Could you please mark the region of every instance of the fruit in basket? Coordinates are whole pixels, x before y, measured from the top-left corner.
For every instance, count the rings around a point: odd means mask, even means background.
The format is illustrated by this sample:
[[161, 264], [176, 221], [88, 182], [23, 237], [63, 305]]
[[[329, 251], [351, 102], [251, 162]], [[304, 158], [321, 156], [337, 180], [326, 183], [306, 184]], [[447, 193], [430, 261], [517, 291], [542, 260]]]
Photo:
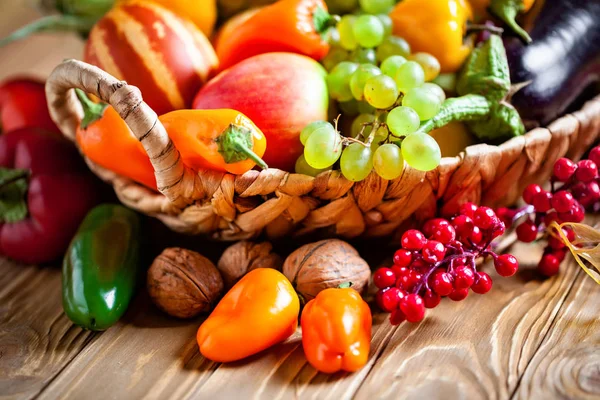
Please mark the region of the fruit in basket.
[[107, 329], [119, 320], [126, 310], [135, 292], [140, 272], [141, 228], [141, 219], [138, 214], [120, 205], [104, 204], [91, 210], [82, 222], [68, 249], [63, 262], [62, 275], [63, 309], [71, 321], [85, 329], [100, 331]]
[[27, 127], [37, 127], [48, 131], [60, 133], [59, 130], [50, 117], [48, 110], [44, 88], [44, 82], [29, 78], [11, 78], [0, 83], [0, 128], [3, 133]]
[[140, 141], [136, 138], [127, 125], [112, 106], [101, 103], [93, 103], [81, 90], [76, 90], [84, 111], [84, 118], [76, 133], [76, 140], [79, 148], [85, 156], [102, 167], [142, 184], [149, 188], [157, 190], [156, 181], [153, 167]]
[[274, 52], [291, 52], [305, 55], [318, 60], [324, 57], [330, 48], [325, 38], [324, 34], [334, 21], [333, 17], [328, 14], [326, 4], [321, 0], [280, 0], [274, 4], [263, 8], [239, 25], [237, 29], [224, 32], [220, 37], [215, 50], [218, 57], [221, 69], [228, 68], [243, 60], [259, 54]]
[[393, 34], [403, 38], [409, 43], [412, 50], [416, 52], [425, 52], [431, 54], [439, 61], [442, 72], [454, 72], [459, 69], [471, 51], [472, 47], [471, 41], [465, 38], [467, 27], [467, 21], [473, 19], [472, 9], [467, 0], [404, 0], [397, 4], [390, 14], [393, 22]]
[[[505, 40], [512, 81], [516, 84], [530, 82], [513, 95], [511, 101], [528, 126], [547, 125], [567, 110], [569, 106], [577, 100], [586, 88], [600, 80], [600, 59], [598, 55], [600, 48], [600, 26], [597, 22], [600, 18], [600, 3], [596, 1], [578, 0], [559, 0], [551, 2], [545, 2], [533, 16], [533, 27], [530, 31], [533, 42], [526, 46], [516, 38]], [[544, 57], [538, 57], [543, 51]]]
[[263, 132], [268, 144], [263, 160], [271, 167], [289, 171], [293, 170], [295, 162], [302, 153], [303, 148], [299, 138], [301, 130], [311, 122], [327, 119], [328, 101], [327, 87], [325, 81], [325, 70], [315, 61], [307, 57], [290, 53], [267, 53], [245, 60], [215, 77], [197, 93], [193, 103], [193, 109], [231, 108], [239, 111], [249, 117]]
[[38, 264], [52, 261], [62, 256], [78, 226], [88, 211], [97, 203], [99, 194], [99, 183], [88, 170], [74, 147], [62, 137], [34, 128], [23, 128], [0, 136], [0, 254], [21, 262]]
[[167, 248], [154, 260], [147, 273], [147, 289], [150, 296], [155, 305], [168, 314], [180, 318], [191, 318], [203, 312], [211, 311], [223, 292], [224, 284], [219, 271], [212, 262], [200, 254], [193, 251], [181, 248]]
[[258, 127], [247, 117], [238, 111], [229, 109], [217, 109], [215, 110], [178, 110], [159, 116], [160, 120], [180, 154], [184, 164], [196, 170], [207, 169], [228, 172], [234, 174], [242, 174], [257, 165], [265, 170], [267, 166], [261, 158], [267, 146], [266, 138]]
[[335, 288], [344, 283], [352, 282], [352, 286], [356, 291], [361, 292], [366, 288], [370, 274], [370, 269], [366, 262], [351, 245], [344, 241], [336, 239], [330, 239], [316, 242], [302, 246], [290, 254], [285, 261], [283, 267], [283, 273], [292, 283], [297, 292], [307, 301], [313, 299], [322, 291], [329, 288]]
[[432, 138], [434, 138], [439, 145], [442, 157], [452, 157], [456, 156], [470, 146], [476, 143], [476, 140], [463, 123], [459, 122], [452, 122], [442, 127], [434, 130], [429, 133]]
[[306, 304], [302, 312], [301, 320], [302, 332], [302, 343], [305, 355], [309, 363], [320, 372], [331, 373], [342, 371], [353, 372], [358, 370], [365, 365], [369, 357], [371, 337], [372, 317], [368, 304], [363, 300], [358, 292], [351, 287], [343, 288], [330, 288], [321, 292]]
[[248, 273], [227, 292], [210, 315], [199, 328], [197, 334], [197, 340], [200, 352], [204, 357], [217, 362], [229, 362], [242, 359], [266, 349], [286, 339], [295, 332], [298, 322], [300, 303], [292, 285], [282, 273], [270, 268], [258, 268]]
[[151, 2], [133, 0], [116, 5], [96, 24], [90, 33], [85, 50], [84, 61], [97, 66], [114, 76], [138, 87], [142, 92], [145, 100], [159, 115], [172, 110], [188, 107], [197, 91], [207, 80], [210, 73], [216, 68], [218, 61], [211, 44], [201, 31], [193, 24], [179, 17], [169, 10]]

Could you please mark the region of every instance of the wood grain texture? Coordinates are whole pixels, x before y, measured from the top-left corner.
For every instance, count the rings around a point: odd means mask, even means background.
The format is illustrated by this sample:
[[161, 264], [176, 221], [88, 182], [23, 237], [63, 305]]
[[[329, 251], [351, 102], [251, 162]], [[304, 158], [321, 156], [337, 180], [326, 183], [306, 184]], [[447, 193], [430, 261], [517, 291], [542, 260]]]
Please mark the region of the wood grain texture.
[[471, 293], [466, 300], [458, 303], [445, 300], [432, 312], [428, 313], [425, 321], [418, 325], [404, 325], [397, 329], [384, 352], [355, 395], [357, 399], [382, 398], [397, 398], [400, 392], [405, 399], [429, 398], [500, 399], [509, 398], [519, 383], [522, 375], [550, 328], [565, 300], [579, 269], [572, 262], [564, 266], [563, 273], [557, 277], [541, 281], [533, 271], [541, 252], [541, 246], [519, 245], [510, 250], [520, 259], [521, 269], [515, 278], [505, 279], [492, 272], [491, 264], [484, 267], [494, 279], [494, 287], [490, 293], [482, 296]]
[[600, 399], [600, 320], [599, 316], [600, 296], [600, 288], [583, 271], [579, 271], [565, 301], [565, 305], [559, 311], [541, 345], [527, 367], [514, 397], [518, 399], [557, 398], [584, 399]]
[[60, 273], [56, 268], [38, 268], [19, 265], [0, 259], [0, 399], [25, 399], [34, 397], [89, 343], [94, 339], [95, 335], [74, 326], [63, 313], [62, 308]]

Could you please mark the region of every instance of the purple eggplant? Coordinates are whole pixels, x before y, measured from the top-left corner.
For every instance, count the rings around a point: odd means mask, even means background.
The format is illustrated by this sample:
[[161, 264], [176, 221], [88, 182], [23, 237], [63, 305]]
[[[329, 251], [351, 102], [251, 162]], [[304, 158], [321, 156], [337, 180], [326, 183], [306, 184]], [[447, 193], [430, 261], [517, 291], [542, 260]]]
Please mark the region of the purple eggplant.
[[528, 127], [546, 125], [562, 114], [582, 93], [589, 86], [600, 79], [600, 0], [547, 0], [533, 11], [532, 28], [528, 30], [533, 41], [526, 46], [517, 38], [507, 38], [505, 42], [510, 70], [512, 84], [531, 82], [513, 95], [512, 102]]

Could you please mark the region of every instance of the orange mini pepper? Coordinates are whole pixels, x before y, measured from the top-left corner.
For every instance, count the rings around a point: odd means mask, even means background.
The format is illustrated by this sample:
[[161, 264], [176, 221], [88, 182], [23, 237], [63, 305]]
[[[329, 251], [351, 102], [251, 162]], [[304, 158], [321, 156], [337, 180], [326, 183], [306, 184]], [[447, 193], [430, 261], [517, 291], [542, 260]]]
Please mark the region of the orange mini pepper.
[[[175, 146], [179, 151], [184, 164], [196, 170], [209, 169], [237, 174], [242, 174], [257, 165], [267, 169], [265, 162], [260, 158], [266, 151], [266, 138], [260, 129], [248, 118], [240, 112], [229, 109], [217, 109], [215, 110], [181, 110], [170, 112], [159, 117]], [[153, 167], [142, 145], [113, 108], [103, 103], [93, 103], [82, 91], [76, 90], [84, 110], [84, 118], [76, 134], [76, 139], [80, 149], [88, 158], [103, 167], [153, 189], [157, 188]]]
[[247, 58], [260, 54], [272, 52], [290, 52], [302, 54], [318, 60], [324, 57], [330, 49], [324, 34], [335, 21], [332, 16], [328, 14], [326, 5], [323, 0], [280, 0], [275, 3], [265, 7], [240, 24], [237, 28], [222, 32], [216, 45], [216, 51], [220, 64], [220, 69], [225, 69]]
[[200, 327], [197, 333], [197, 340], [201, 354], [208, 359], [219, 362], [229, 362], [239, 360], [264, 350], [284, 340], [294, 333], [297, 327], [299, 308], [299, 300], [289, 280], [281, 273], [274, 269], [268, 268], [258, 268], [248, 273], [231, 288]]
[[350, 372], [357, 371], [365, 365], [368, 359], [370, 349], [372, 318], [370, 310], [357, 291], [351, 288], [331, 288], [322, 291], [304, 307], [301, 318], [303, 348], [308, 362], [319, 371], [326, 373], [332, 373], [342, 370]]
[[84, 110], [84, 118], [76, 133], [76, 139], [79, 149], [93, 162], [120, 175], [124, 176], [155, 190], [157, 189], [154, 171], [146, 152], [141, 144], [114, 108], [103, 103], [94, 103], [86, 97], [82, 91], [76, 90]]
[[214, 110], [177, 110], [160, 116], [159, 119], [164, 126], [169, 136], [180, 153], [184, 164], [194, 169], [210, 169], [220, 171], [226, 171], [233, 174], [242, 174], [251, 169], [257, 164], [263, 168], [268, 167], [260, 157], [265, 153], [267, 143], [264, 134], [250, 119], [240, 112], [229, 109], [216, 109]]
[[407, 40], [413, 52], [424, 52], [429, 53], [436, 57], [440, 63], [442, 72], [446, 73], [457, 71], [471, 52], [473, 45], [472, 41], [465, 41], [464, 39], [467, 29], [467, 21], [473, 20], [473, 13], [470, 3], [466, 0], [403, 0], [394, 7], [390, 14], [393, 24], [393, 33]]

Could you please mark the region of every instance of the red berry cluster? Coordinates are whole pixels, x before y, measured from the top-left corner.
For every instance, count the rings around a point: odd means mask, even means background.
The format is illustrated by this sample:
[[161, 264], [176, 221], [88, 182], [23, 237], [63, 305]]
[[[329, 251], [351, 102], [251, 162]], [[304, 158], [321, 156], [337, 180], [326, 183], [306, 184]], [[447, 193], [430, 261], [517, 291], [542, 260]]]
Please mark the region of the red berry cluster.
[[[508, 227], [517, 222], [516, 231], [518, 240], [528, 243], [534, 241], [540, 236], [548, 236], [548, 244], [544, 250], [544, 254], [538, 265], [538, 271], [547, 276], [552, 276], [558, 273], [560, 264], [566, 256], [567, 246], [557, 237], [546, 233], [546, 229], [554, 220], [558, 223], [571, 222], [580, 223], [584, 218], [586, 209], [596, 211], [600, 201], [600, 180], [598, 168], [600, 164], [600, 146], [592, 148], [588, 158], [575, 163], [567, 158], [561, 158], [554, 164], [550, 191], [546, 191], [536, 184], [532, 184], [526, 187], [523, 193], [523, 199], [528, 205], [517, 210], [502, 208], [495, 211]], [[571, 230], [563, 228], [563, 232], [570, 242], [574, 240], [574, 234]]]
[[450, 220], [439, 218], [428, 220], [420, 230], [412, 229], [404, 233], [401, 240], [402, 248], [396, 251], [393, 258], [394, 264], [391, 268], [379, 268], [373, 275], [374, 284], [379, 288], [375, 299], [381, 309], [391, 314], [390, 319], [393, 324], [398, 324], [405, 320], [412, 322], [420, 322], [424, 317], [426, 308], [435, 308], [440, 302], [442, 297], [446, 296], [455, 301], [466, 299], [470, 288], [474, 293], [483, 294], [491, 289], [492, 281], [488, 273], [477, 271], [476, 258], [491, 256], [494, 260], [495, 268], [500, 275], [508, 277], [516, 273], [518, 266], [516, 258], [510, 254], [498, 255], [491, 250], [490, 244], [493, 239], [503, 234], [505, 230], [505, 225], [490, 207], [479, 207], [469, 202], [460, 207], [459, 214]]

